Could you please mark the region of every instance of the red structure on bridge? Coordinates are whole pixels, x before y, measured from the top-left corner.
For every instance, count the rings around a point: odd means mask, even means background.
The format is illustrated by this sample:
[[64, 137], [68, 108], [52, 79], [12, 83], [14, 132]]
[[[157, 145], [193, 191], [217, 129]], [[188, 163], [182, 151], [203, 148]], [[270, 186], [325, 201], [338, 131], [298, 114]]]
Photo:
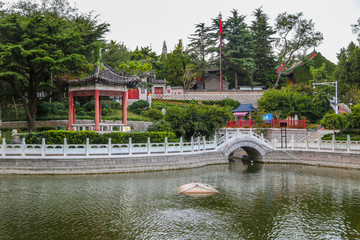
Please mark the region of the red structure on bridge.
[[[262, 123], [262, 127], [280, 128], [280, 123], [287, 123], [287, 128], [305, 129], [306, 127], [305, 119], [299, 120], [286, 119], [284, 120], [277, 119], [273, 119], [271, 120], [267, 120]], [[232, 120], [228, 122], [227, 127], [232, 128], [239, 128], [256, 127], [256, 123], [252, 120], [246, 120], [232, 121]]]

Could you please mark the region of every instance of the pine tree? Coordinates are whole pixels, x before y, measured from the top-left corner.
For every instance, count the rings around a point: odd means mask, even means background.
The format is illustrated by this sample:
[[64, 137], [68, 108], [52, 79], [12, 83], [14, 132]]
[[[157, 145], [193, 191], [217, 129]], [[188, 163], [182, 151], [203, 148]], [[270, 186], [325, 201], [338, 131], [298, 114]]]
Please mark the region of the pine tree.
[[167, 47], [166, 42], [164, 39], [162, 50], [161, 56], [160, 57], [160, 61], [165, 62], [166, 62], [167, 54]]
[[189, 38], [190, 42], [186, 51], [186, 52], [189, 57], [191, 62], [196, 66], [195, 70], [199, 73], [201, 77], [203, 77], [205, 73], [205, 69], [209, 66], [208, 65], [207, 59], [209, 58], [209, 54], [211, 53], [211, 48], [213, 44], [213, 41], [210, 36], [210, 28], [206, 27], [204, 23], [200, 23], [195, 26], [196, 29], [194, 34], [192, 34]]
[[252, 23], [251, 28], [252, 35], [255, 42], [255, 60], [256, 68], [253, 75], [253, 80], [254, 84], [259, 84], [268, 86], [272, 86], [277, 76], [275, 71], [276, 67], [276, 63], [275, 58], [273, 54], [273, 50], [271, 45], [274, 40], [272, 36], [276, 33], [268, 23], [268, 17], [263, 11], [261, 7], [256, 9], [253, 13], [255, 19]]
[[224, 32], [223, 34], [225, 42], [223, 50], [224, 58], [223, 56], [224, 65], [224, 69], [227, 74], [233, 74], [234, 78], [235, 89], [239, 88], [238, 87], [238, 77], [241, 76], [245, 79], [244, 80], [251, 83], [251, 76], [255, 69], [254, 52], [254, 42], [251, 33], [248, 28], [248, 27], [244, 21], [245, 16], [239, 15], [236, 9], [232, 9], [232, 16], [228, 18], [224, 24]]
[[167, 75], [169, 83], [172, 86], [177, 86], [182, 85], [181, 77], [182, 77], [185, 71], [186, 64], [185, 60], [185, 56], [183, 50], [183, 45], [182, 40], [179, 40], [179, 42], [176, 46], [174, 51], [170, 54], [167, 55], [166, 67], [167, 71]]

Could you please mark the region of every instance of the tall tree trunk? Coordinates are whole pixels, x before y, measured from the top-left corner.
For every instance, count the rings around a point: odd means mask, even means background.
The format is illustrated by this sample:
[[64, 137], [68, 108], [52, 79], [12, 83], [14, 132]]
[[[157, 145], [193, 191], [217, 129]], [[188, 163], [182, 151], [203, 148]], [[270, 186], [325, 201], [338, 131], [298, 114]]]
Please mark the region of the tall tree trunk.
[[35, 110], [35, 104], [31, 103], [24, 103], [24, 107], [26, 116], [27, 125], [29, 132], [34, 132], [36, 131], [36, 127]]
[[17, 106], [14, 96], [12, 96], [12, 98], [15, 110], [16, 116], [16, 120], [18, 120], [18, 113]]
[[238, 75], [236, 70], [235, 72], [235, 90], [239, 89], [238, 88]]
[[279, 86], [278, 85], [281, 75], [281, 73], [279, 73], [277, 79], [273, 88], [274, 89], [275, 89]]

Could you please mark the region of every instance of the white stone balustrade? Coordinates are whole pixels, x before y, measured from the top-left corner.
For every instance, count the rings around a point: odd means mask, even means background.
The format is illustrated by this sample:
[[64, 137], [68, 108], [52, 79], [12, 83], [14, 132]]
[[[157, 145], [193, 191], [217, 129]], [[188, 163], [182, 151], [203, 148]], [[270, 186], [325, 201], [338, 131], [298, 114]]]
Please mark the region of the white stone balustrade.
[[183, 142], [182, 137], [179, 142], [168, 142], [167, 138], [163, 143], [152, 143], [149, 137], [147, 143], [132, 143], [131, 137], [128, 143], [116, 144], [112, 143], [110, 138], [106, 144], [89, 144], [88, 138], [85, 144], [68, 144], [65, 138], [63, 144], [46, 144], [44, 138], [41, 144], [26, 144], [24, 138], [21, 144], [7, 144], [4, 138], [0, 146], [0, 157], [5, 158], [9, 158], [17, 156], [38, 157], [58, 156], [62, 157], [73, 156], [105, 156], [128, 155], [141, 155], [183, 153], [186, 154], [195, 152], [216, 151], [220, 147], [225, 145], [236, 139], [244, 139], [249, 138], [254, 139], [260, 143], [272, 149], [301, 150], [331, 151], [354, 152], [360, 152], [360, 141], [350, 141], [349, 136], [347, 141], [324, 140], [310, 141], [307, 139], [300, 141], [295, 141], [294, 137], [288, 138], [287, 144], [283, 144], [283, 148], [281, 148], [281, 141], [276, 139], [269, 141], [264, 138], [262, 134], [258, 135], [251, 130], [231, 132], [225, 130], [224, 133], [215, 135], [213, 140], [207, 141], [204, 137], [194, 139], [193, 137], [190, 142]]
[[107, 144], [89, 144], [89, 139], [86, 140], [86, 144], [68, 144], [65, 138], [63, 144], [46, 144], [44, 139], [42, 140], [42, 144], [26, 144], [24, 138], [21, 144], [6, 144], [6, 140], [4, 138], [0, 147], [0, 157], [23, 156], [60, 156], [64, 157], [71, 156], [103, 156], [149, 154], [158, 154], [181, 153], [191, 152], [210, 151], [216, 150], [217, 146], [215, 141], [207, 141], [203, 138], [196, 142], [182, 142], [182, 138], [180, 142], [167, 142], [167, 138], [164, 143], [151, 143], [149, 138], [148, 143], [133, 143], [130, 137], [129, 143], [113, 144], [110, 138]]
[[[123, 132], [124, 130], [125, 125], [120, 123], [100, 123], [100, 132]], [[95, 127], [95, 124], [93, 123], [88, 124], [84, 123], [85, 124], [72, 124], [73, 130], [76, 131], [86, 131], [84, 130], [94, 131]]]

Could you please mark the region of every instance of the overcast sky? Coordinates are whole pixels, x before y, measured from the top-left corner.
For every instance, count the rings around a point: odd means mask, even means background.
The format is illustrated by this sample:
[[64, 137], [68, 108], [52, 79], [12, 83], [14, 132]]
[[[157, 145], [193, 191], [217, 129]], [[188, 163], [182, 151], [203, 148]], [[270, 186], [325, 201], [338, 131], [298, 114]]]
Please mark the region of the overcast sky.
[[282, 12], [294, 13], [303, 12], [306, 19], [313, 19], [316, 29], [324, 34], [324, 41], [316, 50], [320, 52], [327, 58], [337, 64], [336, 56], [340, 49], [347, 46], [352, 41], [356, 41], [356, 36], [352, 33], [351, 24], [355, 24], [360, 16], [360, 0], [262, 0], [180, 0], [180, 1], [168, 0], [68, 0], [72, 3], [82, 12], [87, 12], [93, 10], [100, 15], [101, 20], [110, 24], [111, 31], [105, 38], [115, 40], [118, 42], [124, 42], [127, 47], [133, 50], [138, 46], [140, 47], [151, 46], [154, 51], [161, 53], [163, 41], [165, 40], [169, 51], [173, 50], [180, 38], [187, 45], [190, 34], [194, 33], [196, 24], [201, 23], [210, 24], [211, 18], [215, 18], [221, 12], [225, 20], [229, 17], [232, 9], [237, 9], [240, 14], [248, 16], [246, 19], [249, 24], [253, 19], [252, 12], [257, 8], [263, 6], [263, 10], [270, 18], [270, 23], [272, 24], [277, 15]]

